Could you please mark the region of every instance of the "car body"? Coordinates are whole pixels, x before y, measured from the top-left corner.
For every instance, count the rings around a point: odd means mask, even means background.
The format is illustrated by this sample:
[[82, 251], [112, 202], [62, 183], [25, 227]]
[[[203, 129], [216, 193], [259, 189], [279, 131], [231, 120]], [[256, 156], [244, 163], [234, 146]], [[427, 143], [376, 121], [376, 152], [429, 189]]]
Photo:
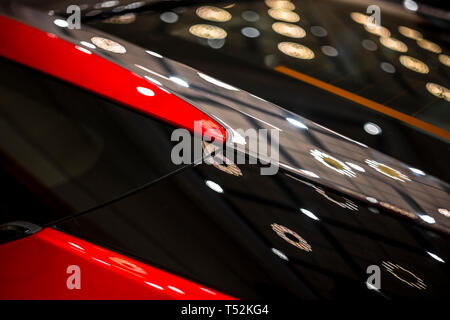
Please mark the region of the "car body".
[[[0, 5], [2, 92], [1, 116], [3, 196], [0, 236], [0, 298], [5, 299], [363, 299], [435, 299], [445, 297], [450, 284], [448, 276], [450, 213], [448, 170], [448, 104], [444, 93], [433, 96], [423, 90], [414, 95], [414, 88], [429, 81], [410, 69], [391, 75], [353, 65], [365, 59], [399, 59], [400, 54], [351, 46], [340, 62], [328, 62], [335, 67], [314, 74], [314, 68], [333, 58], [335, 51], [323, 45], [324, 57], [316, 53], [317, 65], [293, 58], [292, 45], [287, 45], [289, 56], [266, 52], [266, 42], [284, 52], [273, 36], [256, 41], [250, 10], [261, 18], [261, 33], [268, 34], [273, 19], [262, 15], [270, 6], [270, 2], [223, 3], [209, 12], [235, 12], [245, 18], [226, 21], [231, 45], [216, 55], [221, 43], [207, 40], [202, 34], [199, 9], [211, 3], [109, 1], [82, 6], [81, 28], [68, 28], [67, 4], [6, 1]], [[188, 163], [173, 163], [176, 128], [195, 133], [189, 138], [195, 150], [196, 137], [204, 133], [216, 147], [229, 146], [223, 153], [206, 147], [200, 155], [194, 152]], [[339, 67], [359, 73], [345, 79], [369, 86], [356, 94], [337, 81], [330, 84], [324, 80], [339, 72]], [[434, 54], [424, 53], [431, 62], [429, 72], [434, 82], [448, 81], [448, 69]], [[243, 132], [262, 130], [275, 133], [264, 149], [253, 147]], [[324, 1], [320, 6], [347, 11], [364, 11], [365, 3]], [[363, 96], [376, 81], [375, 97], [397, 101], [395, 109]], [[416, 100], [420, 110], [432, 104], [438, 115], [423, 116], [415, 111], [402, 112]], [[417, 18], [404, 17], [398, 5], [387, 3], [382, 9], [409, 22]], [[316, 5], [303, 7], [307, 26], [314, 26], [321, 18], [308, 11]], [[275, 174], [261, 174], [267, 163], [277, 165]], [[259, 57], [268, 63], [260, 69], [250, 63]], [[388, 98], [391, 82], [403, 90]], [[80, 272], [81, 286], [73, 285], [72, 273]], [[381, 275], [380, 287], [372, 285], [372, 273]], [[315, 27], [316, 41], [322, 44], [324, 36]], [[377, 76], [390, 85], [380, 90]], [[344, 35], [337, 45], [356, 35]], [[395, 98], [404, 94], [407, 100], [398, 102]], [[335, 17], [330, 12], [324, 10], [323, 17]]]

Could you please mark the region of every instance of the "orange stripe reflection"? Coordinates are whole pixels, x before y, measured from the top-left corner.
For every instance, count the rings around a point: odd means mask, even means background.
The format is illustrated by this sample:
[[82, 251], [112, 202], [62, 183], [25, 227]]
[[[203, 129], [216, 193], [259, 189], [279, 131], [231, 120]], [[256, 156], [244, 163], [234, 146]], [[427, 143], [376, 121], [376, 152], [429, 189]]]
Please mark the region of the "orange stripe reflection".
[[284, 66], [276, 66], [274, 70], [317, 87], [357, 103], [366, 107], [384, 114], [418, 128], [450, 141], [450, 132], [418, 119], [398, 111], [386, 106], [363, 97], [325, 82], [296, 71]]

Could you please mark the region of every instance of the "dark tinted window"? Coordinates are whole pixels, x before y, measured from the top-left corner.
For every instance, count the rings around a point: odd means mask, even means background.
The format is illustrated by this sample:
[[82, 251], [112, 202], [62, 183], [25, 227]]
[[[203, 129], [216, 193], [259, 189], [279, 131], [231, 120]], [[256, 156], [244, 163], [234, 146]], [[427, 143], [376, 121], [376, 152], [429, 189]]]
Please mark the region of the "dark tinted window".
[[0, 214], [0, 223], [16, 220], [26, 220], [37, 223], [44, 223], [71, 213], [79, 212], [104, 202], [171, 172], [177, 167], [170, 160], [171, 143], [170, 139], [171, 127], [72, 86], [22, 66], [4, 60], [0, 60], [0, 155], [0, 172], [2, 187]]

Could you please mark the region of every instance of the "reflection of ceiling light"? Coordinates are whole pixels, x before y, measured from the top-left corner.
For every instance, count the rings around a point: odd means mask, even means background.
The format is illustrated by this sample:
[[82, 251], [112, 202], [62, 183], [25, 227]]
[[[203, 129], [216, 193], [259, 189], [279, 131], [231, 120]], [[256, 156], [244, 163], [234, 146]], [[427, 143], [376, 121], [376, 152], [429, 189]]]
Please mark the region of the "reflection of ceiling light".
[[192, 26], [189, 28], [189, 32], [194, 35], [198, 37], [209, 39], [222, 39], [226, 38], [227, 34], [227, 32], [223, 29], [219, 27], [211, 25], [205, 24], [199, 24]]
[[327, 167], [341, 174], [345, 175], [349, 177], [356, 177], [356, 175], [349, 166], [348, 166], [343, 162], [327, 154], [316, 149], [315, 150], [311, 150], [310, 153], [315, 159], [323, 164]]
[[366, 23], [365, 25], [364, 23], [364, 27], [367, 32], [377, 35], [381, 37], [390, 37], [390, 31], [386, 28], [382, 26], [379, 26], [373, 23]]
[[320, 219], [314, 214], [310, 211], [306, 209], [302, 208], [300, 208], [300, 211], [308, 217], [314, 220], [319, 221]]
[[412, 219], [417, 219], [417, 215], [414, 214], [408, 211], [393, 205], [385, 202], [380, 202], [380, 205], [386, 208], [402, 215]]
[[280, 258], [286, 261], [289, 261], [288, 257], [282, 252], [279, 250], [275, 248], [271, 248], [272, 252]]
[[394, 38], [388, 37], [380, 37], [380, 41], [382, 45], [392, 50], [403, 53], [408, 51], [408, 48], [406, 44], [401, 41]]
[[427, 251], [426, 253], [436, 260], [442, 263], [445, 263], [445, 261], [441, 258], [435, 254], [431, 252]]
[[54, 22], [54, 24], [60, 27], [66, 28], [69, 25], [67, 21], [62, 19], [56, 19], [52, 22]]
[[168, 11], [170, 12], [165, 12], [160, 15], [160, 19], [164, 22], [167, 23], [176, 23], [178, 20], [178, 15], [176, 13], [172, 12]]
[[408, 181], [412, 181], [406, 175], [397, 170], [390, 167], [386, 165], [373, 160], [366, 159], [365, 161], [370, 167], [383, 174], [395, 180], [397, 180], [403, 182]]
[[272, 8], [277, 9], [293, 10], [295, 9], [295, 5], [291, 2], [290, 1], [276, 0], [266, 0], [265, 2], [267, 6]]
[[152, 82], [153, 83], [154, 83], [159, 86], [162, 86], [162, 83], [155, 79], [148, 76], [144, 76], [144, 78]]
[[181, 86], [185, 87], [189, 87], [189, 84], [187, 82], [180, 78], [174, 76], [170, 76], [169, 79], [170, 80], [175, 83]]
[[321, 178], [318, 175], [313, 172], [306, 170], [300, 169], [300, 173], [301, 172], [306, 175], [314, 178]]
[[380, 68], [384, 71], [388, 73], [395, 73], [396, 70], [394, 66], [390, 63], [386, 62], [382, 62], [381, 64], [380, 62]]
[[282, 42], [278, 44], [278, 49], [285, 54], [295, 58], [304, 59], [308, 60], [313, 59], [315, 55], [313, 51], [307, 47], [297, 43], [289, 42]]
[[363, 41], [362, 39], [362, 45], [366, 50], [373, 51], [377, 50], [378, 47], [374, 41], [368, 39], [364, 39]]
[[311, 26], [310, 30], [312, 34], [318, 37], [324, 37], [328, 34], [326, 29], [320, 26]]
[[428, 215], [419, 215], [419, 218], [426, 222], [426, 223], [433, 224], [435, 223], [435, 219], [432, 217]]
[[323, 189], [315, 187], [316, 192], [317, 192], [323, 196], [330, 201], [340, 206], [340, 207], [348, 209], [354, 211], [358, 210], [358, 206], [352, 201], [344, 197], [342, 197], [333, 193], [324, 191]]
[[214, 191], [218, 193], [224, 193], [224, 191], [222, 187], [216, 183], [210, 180], [206, 180], [205, 183], [206, 185]]
[[382, 129], [377, 125], [373, 123], [369, 122], [367, 123], [365, 123], [363, 127], [366, 132], [372, 135], [378, 135], [382, 133]]
[[153, 96], [155, 95], [153, 91], [150, 89], [143, 87], [137, 87], [137, 91], [142, 94], [146, 96]]
[[118, 16], [116, 16], [109, 18], [103, 20], [104, 23], [119, 24], [128, 24], [133, 23], [136, 19], [136, 15], [133, 13], [128, 13]]
[[159, 290], [164, 290], [164, 288], [160, 286], [150, 282], [145, 281], [144, 283], [146, 283], [146, 284], [151, 286]]
[[423, 39], [419, 39], [418, 41], [417, 39], [417, 44], [422, 48], [431, 52], [440, 54], [442, 51], [441, 47], [437, 44], [428, 40]]
[[422, 171], [422, 170], [415, 168], [410, 167], [409, 169], [415, 174], [417, 175], [424, 176], [426, 175], [425, 172]]
[[292, 11], [287, 10], [283, 9], [269, 9], [268, 12], [269, 16], [270, 16], [274, 19], [282, 21], [294, 23], [300, 21], [300, 18], [298, 14]]
[[175, 292], [176, 292], [180, 294], [185, 294], [183, 291], [178, 288], [174, 287], [169, 285], [168, 288]]
[[245, 10], [247, 11], [243, 11], [241, 15], [243, 19], [249, 22], [255, 22], [259, 20], [260, 18], [259, 14], [255, 12], [250, 10]]
[[366, 200], [372, 203], [378, 203], [378, 200], [376, 198], [370, 197], [366, 197]]
[[83, 47], [77, 45], [74, 47], [78, 50], [87, 54], [91, 54], [93, 53], [89, 50]]
[[428, 82], [426, 85], [426, 88], [430, 93], [439, 98], [442, 98], [446, 100], [446, 101], [450, 101], [450, 90], [445, 87], [442, 86], [435, 83]]
[[356, 170], [361, 172], [365, 172], [365, 169], [358, 165], [350, 162], [346, 162], [346, 164], [350, 166], [352, 168]]
[[96, 47], [96, 46], [89, 42], [85, 41], [80, 41], [80, 45], [81, 44], [91, 49], [95, 49]]
[[351, 19], [357, 23], [365, 25], [365, 24], [369, 22], [369, 16], [366, 15], [358, 12], [352, 12], [350, 15]]
[[163, 58], [163, 56], [155, 52], [148, 50], [146, 50], [146, 54], [147, 53], [158, 58]]
[[450, 56], [449, 56], [445, 54], [440, 54], [438, 57], [440, 62], [445, 65], [445, 66], [450, 67]]
[[300, 121], [293, 118], [286, 118], [287, 121], [295, 126], [300, 128], [303, 129], [308, 129], [308, 127], [302, 122], [300, 122]]
[[399, 26], [398, 31], [404, 36], [411, 39], [417, 40], [422, 39], [423, 36], [422, 35], [419, 31], [412, 29], [408, 27], [403, 26]]
[[450, 218], [450, 211], [447, 209], [443, 208], [439, 208], [438, 211], [441, 214], [449, 218]]
[[334, 57], [338, 56], [338, 52], [334, 47], [327, 45], [321, 47], [321, 51], [326, 55], [329, 56]]
[[203, 19], [206, 20], [217, 22], [224, 22], [229, 21], [232, 17], [232, 15], [227, 11], [223, 9], [217, 7], [211, 6], [201, 6], [203, 7], [199, 7], [196, 11], [197, 16], [198, 16]]
[[290, 37], [293, 38], [301, 38], [305, 37], [306, 33], [304, 29], [296, 25], [288, 23], [282, 22], [276, 22], [272, 24], [272, 28], [275, 32], [284, 36]]
[[109, 8], [115, 6], [120, 2], [116, 0], [111, 0], [113, 1], [107, 1], [99, 3], [98, 2], [95, 6], [94, 4], [94, 8], [98, 9], [99, 8]]
[[207, 75], [202, 73], [198, 73], [199, 76], [205, 80], [220, 87], [224, 88], [228, 90], [239, 91], [239, 89], [238, 89], [218, 80]]
[[296, 247], [307, 252], [311, 252], [312, 251], [311, 247], [307, 242], [306, 240], [305, 240], [295, 232], [281, 225], [275, 224], [271, 224], [272, 229], [276, 232], [278, 236], [279, 236], [287, 242]]
[[413, 0], [404, 0], [403, 4], [405, 8], [411, 11], [417, 11], [418, 9], [418, 4]]
[[402, 54], [399, 58], [400, 63], [405, 67], [411, 70], [419, 73], [426, 74], [430, 71], [427, 65], [421, 61], [415, 58], [409, 56], [403, 55]]
[[98, 47], [105, 50], [110, 52], [122, 54], [126, 52], [126, 51], [125, 47], [124, 47], [118, 43], [109, 39], [104, 38], [100, 37], [93, 37], [92, 39], [91, 37], [91, 42]]
[[391, 262], [387, 262], [383, 261], [382, 266], [390, 273], [398, 279], [403, 282], [412, 287], [416, 288], [420, 290], [426, 289], [426, 285], [422, 279], [418, 277], [413, 273], [397, 264], [395, 264]]
[[255, 38], [259, 37], [260, 33], [259, 30], [253, 27], [245, 27], [241, 29], [241, 33], [246, 37], [251, 38]]

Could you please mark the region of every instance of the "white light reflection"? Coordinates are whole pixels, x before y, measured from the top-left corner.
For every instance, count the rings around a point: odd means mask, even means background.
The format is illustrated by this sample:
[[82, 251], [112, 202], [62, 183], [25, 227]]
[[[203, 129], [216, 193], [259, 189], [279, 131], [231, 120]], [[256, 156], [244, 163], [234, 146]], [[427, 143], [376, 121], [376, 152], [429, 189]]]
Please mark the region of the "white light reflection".
[[75, 48], [80, 51], [87, 54], [91, 54], [93, 53], [89, 50], [83, 47], [77, 46], [76, 44]]
[[426, 222], [426, 223], [433, 224], [435, 223], [435, 219], [432, 217], [428, 215], [419, 215], [419, 218]]
[[431, 252], [427, 251], [426, 253], [436, 260], [442, 263], [445, 263], [445, 261], [441, 258], [435, 254]]
[[206, 292], [211, 294], [216, 295], [216, 293], [208, 289], [201, 287], [200, 289]]
[[365, 172], [365, 169], [358, 165], [350, 162], [346, 162], [347, 165], [356, 170], [361, 172]]
[[364, 125], [364, 130], [369, 134], [374, 135], [378, 135], [382, 133], [382, 129], [377, 125], [373, 123], [369, 122], [365, 124]]
[[415, 1], [411, 0], [405, 0], [403, 3], [404, 7], [409, 10], [412, 11], [417, 11], [418, 9], [418, 5]]
[[68, 244], [80, 250], [84, 251], [86, 250], [82, 247], [74, 243], [70, 242], [68, 242]]
[[137, 87], [137, 91], [142, 94], [146, 96], [154, 96], [155, 94], [152, 90], [144, 87]]
[[224, 191], [222, 187], [216, 183], [210, 180], [206, 180], [205, 183], [209, 188], [218, 193], [224, 193]]
[[422, 170], [415, 168], [410, 167], [409, 169], [415, 174], [417, 175], [424, 176], [426, 175], [425, 172], [422, 171]]
[[314, 220], [319, 221], [320, 219], [310, 211], [306, 209], [302, 208], [300, 208], [300, 211], [304, 214], [310, 218]]
[[175, 83], [181, 86], [185, 87], [189, 87], [189, 84], [187, 82], [180, 78], [174, 76], [170, 76], [172, 77], [169, 77], [169, 81], [170, 80]]
[[163, 56], [155, 52], [148, 50], [145, 51], [145, 52], [158, 58], [163, 58]]
[[314, 178], [321, 178], [318, 175], [313, 172], [306, 170], [300, 169], [299, 171], [306, 175], [307, 175]]
[[159, 86], [162, 86], [162, 83], [155, 79], [148, 76], [144, 76], [144, 78]]
[[178, 21], [178, 15], [176, 13], [172, 12], [165, 12], [161, 14], [160, 17], [161, 20], [166, 23], [174, 23]]
[[80, 45], [81, 44], [91, 49], [95, 49], [96, 47], [95, 45], [89, 42], [85, 41], [80, 41]]
[[62, 19], [56, 19], [52, 22], [54, 22], [54, 24], [60, 27], [65, 28], [69, 26], [67, 25], [69, 25], [67, 21]]
[[366, 200], [370, 202], [375, 204], [379, 202], [378, 201], [376, 198], [370, 197], [366, 197]]
[[110, 264], [94, 257], [91, 257], [91, 259], [92, 259], [106, 265], [111, 266]]
[[155, 288], [160, 290], [164, 290], [164, 288], [160, 286], [150, 282], [145, 281], [146, 284], [151, 286]]
[[207, 75], [202, 73], [198, 72], [198, 75], [205, 80], [220, 87], [224, 88], [228, 90], [239, 91], [239, 89], [238, 89], [218, 80]]
[[168, 288], [176, 292], [181, 294], [185, 294], [183, 291], [177, 288], [172, 286], [168, 286]]
[[245, 27], [241, 29], [241, 33], [245, 36], [249, 38], [256, 38], [260, 36], [260, 33], [258, 29], [251, 27]]
[[272, 252], [280, 258], [286, 261], [289, 261], [288, 257], [282, 252], [279, 250], [275, 248], [271, 248]]
[[302, 129], [308, 129], [308, 127], [303, 123], [298, 120], [297, 120], [293, 118], [286, 118], [287, 121], [295, 126], [296, 126]]

